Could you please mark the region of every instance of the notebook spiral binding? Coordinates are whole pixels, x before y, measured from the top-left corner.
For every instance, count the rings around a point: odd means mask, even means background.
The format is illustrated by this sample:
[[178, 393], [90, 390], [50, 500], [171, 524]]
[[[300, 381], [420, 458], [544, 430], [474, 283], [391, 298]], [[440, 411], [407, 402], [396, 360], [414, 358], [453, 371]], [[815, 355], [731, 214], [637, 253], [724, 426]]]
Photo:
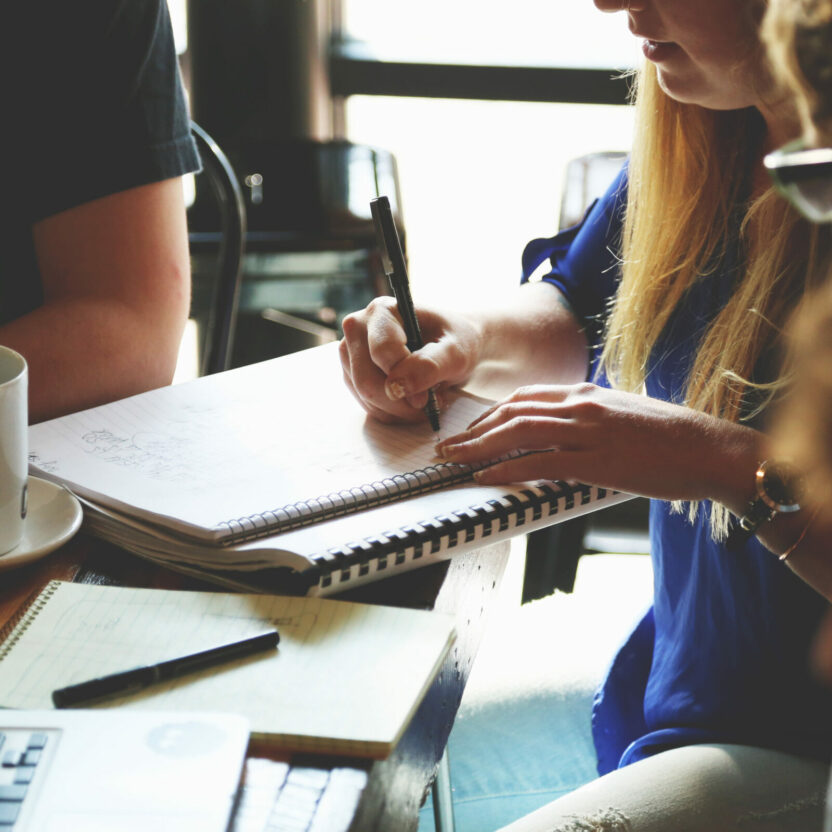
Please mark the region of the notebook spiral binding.
[[17, 611], [0, 630], [0, 662], [6, 657], [60, 586], [60, 581], [50, 581], [43, 590], [36, 590], [30, 594]]
[[287, 531], [324, 520], [330, 519], [386, 504], [408, 496], [414, 496], [469, 481], [473, 478], [473, 473], [490, 464], [466, 465], [451, 463], [438, 463], [415, 471], [402, 473], [382, 480], [319, 496], [312, 499], [291, 504], [269, 511], [223, 522], [215, 528], [222, 545], [227, 545]]
[[332, 585], [337, 572], [341, 582], [350, 580], [352, 569], [357, 568], [359, 578], [369, 573], [371, 561], [378, 571], [405, 563], [407, 550], [413, 548], [412, 561], [438, 552], [445, 542], [450, 550], [459, 544], [489, 537], [496, 529], [501, 532], [543, 519], [544, 511], [548, 517], [621, 493], [608, 489], [558, 481], [540, 484], [521, 490], [522, 497], [511, 494], [404, 527], [387, 531], [382, 534], [334, 548], [315, 557], [311, 578], [324, 588]]

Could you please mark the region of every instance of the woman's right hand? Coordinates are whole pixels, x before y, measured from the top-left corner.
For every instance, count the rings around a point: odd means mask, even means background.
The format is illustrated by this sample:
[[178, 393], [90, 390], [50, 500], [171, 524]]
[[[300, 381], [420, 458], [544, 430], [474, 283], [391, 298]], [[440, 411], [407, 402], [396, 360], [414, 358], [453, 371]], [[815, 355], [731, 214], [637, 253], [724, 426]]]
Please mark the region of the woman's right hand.
[[471, 320], [462, 316], [425, 308], [416, 310], [425, 347], [413, 353], [408, 350], [406, 335], [393, 297], [383, 296], [375, 299], [364, 309], [346, 317], [343, 322], [344, 337], [340, 343], [340, 354], [345, 380], [349, 388], [366, 411], [381, 421], [419, 421], [426, 418], [423, 409], [427, 400], [427, 392], [431, 387], [438, 391], [441, 407], [441, 390], [448, 386], [462, 383], [469, 377], [479, 361], [482, 337], [480, 328]]

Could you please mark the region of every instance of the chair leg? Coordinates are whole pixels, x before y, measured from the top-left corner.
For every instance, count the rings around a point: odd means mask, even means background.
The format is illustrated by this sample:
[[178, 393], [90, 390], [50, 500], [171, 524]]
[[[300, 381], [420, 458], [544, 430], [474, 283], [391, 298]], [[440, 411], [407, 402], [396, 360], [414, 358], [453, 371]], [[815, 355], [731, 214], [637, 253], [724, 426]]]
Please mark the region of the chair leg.
[[531, 532], [527, 538], [527, 549], [525, 570], [522, 594], [522, 603], [545, 597], [551, 594], [557, 589], [570, 594], [573, 590], [578, 561], [583, 551], [583, 540], [587, 525], [587, 516], [580, 516], [556, 525]]
[[432, 797], [435, 828], [436, 832], [454, 832], [455, 827], [453, 811], [453, 803], [448, 755], [446, 748], [439, 762], [435, 779], [432, 786]]

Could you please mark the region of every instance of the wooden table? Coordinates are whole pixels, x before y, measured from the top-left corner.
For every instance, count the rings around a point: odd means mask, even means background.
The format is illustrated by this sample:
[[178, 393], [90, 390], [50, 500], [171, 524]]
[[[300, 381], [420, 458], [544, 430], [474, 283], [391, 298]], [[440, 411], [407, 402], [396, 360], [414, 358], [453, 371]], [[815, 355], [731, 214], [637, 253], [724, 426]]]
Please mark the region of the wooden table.
[[[255, 744], [249, 750], [250, 758], [288, 759], [292, 766], [319, 768], [354, 768], [368, 772], [368, 782], [349, 827], [352, 832], [407, 832], [418, 828], [418, 811], [425, 799], [445, 747], [483, 632], [487, 613], [501, 581], [508, 555], [507, 541], [340, 594], [341, 599], [436, 610], [456, 616], [457, 640], [398, 746], [386, 760], [371, 762], [353, 758], [306, 755], [281, 756], [280, 751]], [[52, 579], [148, 587], [216, 590], [217, 588], [154, 566], [113, 546], [81, 534], [48, 558], [16, 571], [0, 572], [0, 629], [28, 597]]]

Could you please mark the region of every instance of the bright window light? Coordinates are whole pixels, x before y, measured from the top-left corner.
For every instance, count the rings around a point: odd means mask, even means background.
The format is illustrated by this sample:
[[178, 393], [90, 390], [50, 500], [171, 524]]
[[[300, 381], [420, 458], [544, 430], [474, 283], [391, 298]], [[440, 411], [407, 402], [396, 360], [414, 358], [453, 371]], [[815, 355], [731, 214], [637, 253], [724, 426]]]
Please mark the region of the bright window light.
[[187, 49], [187, 0], [168, 0], [168, 4], [171, 20], [177, 54], [183, 54]]
[[569, 160], [596, 151], [626, 151], [631, 144], [632, 114], [630, 107], [612, 106], [495, 102], [354, 96], [347, 103], [348, 136], [353, 141], [390, 150], [397, 159], [411, 279], [416, 298], [462, 304], [475, 293], [479, 297], [498, 292], [519, 282], [521, 250], [529, 239], [556, 233], [564, 172]]
[[407, 57], [427, 62], [448, 60], [493, 64], [618, 68], [636, 66], [640, 47], [628, 32], [625, 14], [601, 14], [589, 0], [453, 0], [343, 0], [345, 27], [350, 36], [367, 42], [378, 57]]
[[[347, 138], [391, 151], [397, 158], [412, 283], [417, 296], [462, 304], [475, 291], [479, 296], [497, 291], [519, 280], [521, 251], [529, 238], [555, 234], [565, 168], [570, 159], [600, 151], [627, 151], [631, 145], [632, 110], [628, 107], [352, 96], [347, 101]], [[345, 29], [349, 36], [368, 42], [371, 54], [426, 62], [441, 61], [484, 64], [627, 68], [637, 65], [639, 45], [627, 30], [625, 14], [601, 14], [589, 0], [514, 0], [510, 3], [472, 0], [343, 0]]]

